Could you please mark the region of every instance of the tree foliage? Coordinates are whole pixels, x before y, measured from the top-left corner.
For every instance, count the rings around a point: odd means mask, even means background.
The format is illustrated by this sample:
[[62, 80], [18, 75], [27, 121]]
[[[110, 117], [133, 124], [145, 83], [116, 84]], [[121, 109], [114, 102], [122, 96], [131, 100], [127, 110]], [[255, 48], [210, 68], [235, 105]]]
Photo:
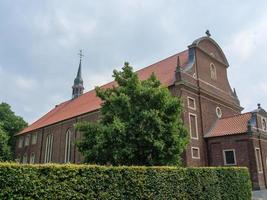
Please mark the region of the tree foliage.
[[96, 88], [96, 94], [103, 101], [101, 109], [101, 117], [97, 123], [87, 122], [80, 123], [76, 126], [79, 131], [83, 133], [83, 139], [78, 142], [79, 149], [85, 157], [85, 162], [100, 164], [125, 165], [176, 165], [180, 163], [180, 156], [186, 146], [188, 139], [188, 134], [183, 124], [180, 116], [182, 111], [181, 100], [177, 97], [172, 96], [168, 89], [161, 84], [153, 73], [147, 80], [141, 81], [127, 62], [121, 71], [114, 70], [113, 76], [117, 85], [111, 88], [106, 89]]
[[11, 160], [11, 150], [9, 144], [8, 146], [8, 141], [9, 139], [8, 134], [3, 130], [2, 125], [4, 124], [0, 123], [0, 162]]
[[[11, 109], [10, 105], [6, 103], [1, 103], [0, 106], [0, 139], [1, 144], [0, 148], [4, 148], [5, 149], [0, 149], [0, 151], [5, 152], [9, 150], [6, 149], [11, 149], [11, 152], [14, 152], [15, 144], [15, 140], [14, 135], [20, 131], [27, 126], [27, 124], [23, 119], [22, 117], [16, 116], [14, 112]], [[5, 144], [3, 143], [7, 142], [7, 148]]]

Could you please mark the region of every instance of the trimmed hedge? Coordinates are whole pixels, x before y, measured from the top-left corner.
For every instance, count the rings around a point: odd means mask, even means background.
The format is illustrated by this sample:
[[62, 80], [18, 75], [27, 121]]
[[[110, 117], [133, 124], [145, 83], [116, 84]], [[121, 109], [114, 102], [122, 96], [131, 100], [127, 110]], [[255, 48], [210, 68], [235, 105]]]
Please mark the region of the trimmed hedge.
[[213, 200], [251, 200], [251, 184], [249, 174], [247, 168], [187, 168], [165, 167], [113, 167], [86, 165], [26, 165], [6, 163], [0, 163], [0, 199], [106, 199], [130, 199], [149, 199], [168, 200], [172, 199]]

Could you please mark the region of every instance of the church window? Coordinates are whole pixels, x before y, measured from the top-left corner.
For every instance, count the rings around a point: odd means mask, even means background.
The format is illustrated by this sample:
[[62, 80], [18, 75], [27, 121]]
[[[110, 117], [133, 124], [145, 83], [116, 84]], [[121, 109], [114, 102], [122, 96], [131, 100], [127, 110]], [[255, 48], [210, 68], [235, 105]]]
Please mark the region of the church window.
[[216, 68], [214, 64], [212, 62], [210, 65], [210, 69], [211, 79], [216, 80], [217, 79]]
[[37, 142], [37, 133], [33, 134], [32, 133], [31, 144], [36, 144]]
[[236, 165], [236, 163], [235, 150], [233, 149], [226, 149], [228, 150], [223, 150], [224, 162], [225, 165]]
[[200, 157], [199, 148], [197, 147], [192, 147], [191, 150], [192, 158], [195, 159], [200, 159]]
[[21, 148], [23, 147], [23, 141], [24, 139], [22, 135], [21, 137], [19, 137], [18, 147]]
[[259, 173], [263, 172], [262, 165], [262, 160], [260, 150], [259, 148], [255, 148], [256, 160], [258, 171]]
[[46, 139], [46, 140], [45, 152], [44, 163], [47, 163], [51, 162], [52, 158], [52, 154], [53, 140], [53, 135], [51, 134], [49, 134]]
[[222, 116], [222, 112], [220, 108], [221, 107], [216, 107], [216, 114], [218, 118], [221, 118]]
[[198, 139], [198, 130], [197, 126], [198, 128], [197, 123], [197, 115], [192, 113], [189, 113], [189, 124], [190, 134], [192, 139]]
[[72, 133], [69, 129], [66, 133], [65, 144], [65, 163], [66, 163], [70, 162], [71, 156], [71, 139]]
[[30, 164], [34, 164], [35, 162], [35, 153], [33, 151], [30, 156]]
[[25, 146], [28, 146], [30, 141], [30, 135], [27, 135], [25, 138]]
[[23, 156], [23, 158], [22, 163], [25, 164], [27, 163], [27, 155], [26, 152]]
[[196, 110], [195, 99], [191, 97], [187, 97], [188, 108], [193, 109], [191, 110]]
[[265, 118], [262, 118], [262, 129], [265, 131], [267, 131], [267, 127], [266, 120]]

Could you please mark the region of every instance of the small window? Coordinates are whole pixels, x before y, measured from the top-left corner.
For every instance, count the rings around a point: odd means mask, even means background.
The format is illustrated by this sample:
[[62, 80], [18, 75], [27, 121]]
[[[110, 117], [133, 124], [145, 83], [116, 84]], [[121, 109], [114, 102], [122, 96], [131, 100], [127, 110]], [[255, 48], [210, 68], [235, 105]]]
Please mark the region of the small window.
[[30, 135], [27, 135], [25, 138], [25, 146], [28, 146], [30, 141]]
[[22, 135], [21, 137], [19, 137], [18, 147], [21, 148], [23, 147], [23, 141], [24, 139]]
[[259, 148], [255, 148], [256, 158], [257, 166], [259, 174], [260, 173], [264, 172], [263, 171], [262, 166], [262, 160], [260, 150]]
[[30, 164], [34, 164], [35, 162], [35, 153], [33, 151], [30, 156]]
[[22, 163], [25, 164], [27, 163], [27, 154], [25, 153], [23, 157]]
[[265, 132], [267, 129], [266, 119], [264, 118], [262, 118], [262, 128]]
[[197, 147], [192, 147], [191, 150], [192, 158], [195, 159], [200, 159], [200, 157], [199, 148]]
[[218, 118], [221, 118], [222, 116], [222, 112], [220, 108], [221, 107], [216, 107], [216, 114]]
[[224, 164], [227, 165], [236, 165], [236, 160], [235, 153], [234, 149], [229, 149], [231, 150], [223, 150], [224, 158]]
[[188, 107], [189, 108], [193, 110], [197, 110], [196, 109], [195, 99], [191, 97], [187, 97], [187, 101]]
[[217, 79], [216, 68], [214, 64], [212, 62], [210, 65], [210, 71], [211, 79], [216, 80]]
[[31, 144], [36, 144], [37, 142], [37, 133], [33, 134], [32, 133]]
[[198, 130], [197, 119], [197, 115], [190, 113], [189, 114], [189, 124], [190, 134], [192, 139], [198, 139]]

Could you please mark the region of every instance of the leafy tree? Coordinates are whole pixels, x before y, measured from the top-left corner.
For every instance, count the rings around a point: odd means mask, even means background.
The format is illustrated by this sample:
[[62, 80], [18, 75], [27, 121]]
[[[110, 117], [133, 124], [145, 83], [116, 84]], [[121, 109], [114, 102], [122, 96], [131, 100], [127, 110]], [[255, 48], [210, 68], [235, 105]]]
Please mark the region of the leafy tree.
[[3, 125], [4, 124], [0, 123], [0, 162], [5, 161], [7, 161], [11, 159], [11, 150], [9, 145], [8, 144], [8, 140], [9, 138], [7, 134], [3, 129], [2, 127]]
[[0, 106], [0, 120], [2, 132], [3, 132], [7, 135], [5, 136], [2, 137], [4, 138], [7, 136], [7, 143], [9, 147], [10, 147], [12, 152], [14, 152], [15, 146], [15, 140], [14, 135], [19, 132], [24, 128], [28, 125], [27, 124], [23, 119], [22, 117], [16, 116], [14, 112], [11, 109], [10, 105], [6, 103], [1, 103]]
[[127, 62], [121, 71], [114, 70], [113, 75], [118, 86], [107, 89], [102, 89], [96, 86], [96, 94], [103, 101], [101, 109], [101, 117], [97, 123], [89, 122], [84, 122], [77, 124], [76, 128], [83, 133], [83, 139], [77, 142], [79, 150], [84, 156], [87, 163], [122, 165], [176, 165], [180, 163], [180, 156], [186, 146], [188, 139], [188, 134], [183, 124], [180, 116], [182, 111], [181, 100], [177, 97], [172, 96], [167, 87], [161, 86], [160, 82], [153, 73], [147, 80], [141, 81]]

